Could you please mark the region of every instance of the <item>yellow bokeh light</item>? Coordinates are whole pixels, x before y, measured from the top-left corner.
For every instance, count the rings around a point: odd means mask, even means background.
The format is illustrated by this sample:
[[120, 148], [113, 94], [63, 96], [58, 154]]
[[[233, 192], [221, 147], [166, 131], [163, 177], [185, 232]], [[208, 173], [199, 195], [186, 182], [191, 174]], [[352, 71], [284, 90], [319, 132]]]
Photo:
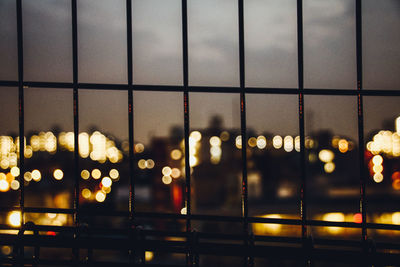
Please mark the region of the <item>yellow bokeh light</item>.
[[18, 180], [13, 180], [10, 184], [11, 189], [14, 190], [18, 190], [20, 188], [20, 184]]
[[147, 262], [152, 261], [154, 257], [154, 253], [151, 251], [145, 251], [145, 261]]
[[332, 147], [337, 148], [338, 148], [338, 144], [340, 139], [339, 136], [333, 136], [332, 141], [331, 140]]
[[166, 176], [170, 176], [172, 172], [172, 170], [169, 166], [165, 166], [164, 168], [163, 166], [162, 173], [162, 174]]
[[305, 148], [310, 149], [310, 148], [314, 148], [315, 144], [315, 142], [312, 138], [308, 137], [306, 137], [305, 140]]
[[372, 162], [375, 164], [373, 165], [381, 165], [383, 162], [383, 157], [380, 155], [376, 155], [372, 158]]
[[284, 149], [286, 152], [290, 152], [293, 151], [294, 145], [294, 140], [292, 136], [286, 136], [284, 139]]
[[81, 173], [81, 177], [85, 180], [89, 179], [90, 177], [90, 172], [89, 171], [85, 169], [86, 170], [82, 170]]
[[79, 153], [82, 158], [86, 158], [89, 156], [90, 152], [89, 135], [88, 133], [83, 132], [78, 135], [79, 149]]
[[227, 131], [223, 131], [222, 133], [221, 131], [220, 138], [221, 140], [225, 142], [229, 140], [230, 136], [228, 132]]
[[117, 169], [111, 169], [109, 173], [110, 178], [113, 179], [117, 179], [119, 177], [119, 173]]
[[29, 158], [28, 159], [32, 157], [33, 153], [32, 147], [28, 145], [29, 146], [26, 146], [24, 153], [25, 158]]
[[215, 165], [219, 163], [221, 159], [221, 157], [219, 156], [211, 156], [210, 161], [211, 163]]
[[38, 151], [40, 148], [40, 140], [39, 136], [35, 135], [33, 135], [30, 139], [30, 143], [33, 150], [34, 151]]
[[396, 118], [395, 123], [396, 133], [400, 135], [400, 116]]
[[20, 169], [17, 167], [12, 167], [10, 171], [10, 172], [14, 177], [18, 177], [20, 174]]
[[342, 139], [341, 138], [338, 142], [338, 148], [341, 153], [346, 153], [348, 151], [349, 147], [349, 143], [346, 141], [348, 140]]
[[239, 136], [237, 136], [235, 140], [235, 144], [238, 149], [241, 149], [242, 147], [242, 138], [240, 134]]
[[371, 152], [372, 150], [373, 142], [371, 141], [367, 143], [366, 146], [367, 150]]
[[222, 153], [222, 151], [220, 147], [218, 146], [214, 146], [210, 148], [210, 154], [214, 157], [220, 157]]
[[31, 172], [25, 172], [24, 176], [24, 180], [28, 182], [32, 180], [32, 176]]
[[82, 191], [82, 194], [83, 198], [88, 199], [90, 198], [92, 194], [90, 190], [86, 188], [85, 187]]
[[21, 224], [21, 212], [19, 211], [13, 211], [9, 213], [8, 220], [9, 224], [15, 227], [19, 227]]
[[323, 162], [328, 163], [326, 162], [331, 162], [334, 158], [335, 155], [334, 154], [331, 150], [325, 149], [324, 149], [320, 151], [318, 155], [319, 159]]
[[212, 136], [209, 141], [210, 145], [213, 146], [220, 146], [221, 144], [221, 140], [220, 138], [216, 136]]
[[324, 166], [324, 171], [327, 173], [332, 173], [335, 169], [335, 164], [332, 162], [327, 162], [329, 163], [325, 163]]
[[295, 150], [298, 152], [300, 152], [301, 148], [300, 141], [300, 136], [296, 136], [295, 139], [294, 144], [295, 142]]
[[1, 253], [6, 256], [10, 255], [12, 252], [12, 248], [9, 246], [2, 246], [1, 249]]
[[46, 216], [51, 219], [55, 219], [57, 216], [57, 214], [55, 213], [46, 213]]
[[140, 143], [137, 143], [134, 147], [135, 152], [138, 153], [142, 153], [144, 150], [144, 145]]
[[10, 187], [9, 183], [5, 180], [0, 180], [0, 192], [4, 192], [8, 191]]
[[171, 174], [172, 178], [176, 178], [175, 179], [180, 177], [181, 173], [181, 171], [177, 168], [173, 168], [171, 172]]
[[146, 162], [146, 166], [149, 170], [150, 169], [154, 168], [155, 164], [155, 163], [152, 159], [148, 159]]
[[145, 169], [146, 167], [146, 160], [142, 159], [141, 158], [138, 162], [138, 167], [141, 169]]
[[182, 153], [179, 149], [175, 149], [171, 151], [171, 158], [174, 160], [178, 160], [182, 157]]
[[6, 174], [2, 173], [0, 173], [0, 180], [6, 180]]
[[400, 212], [394, 212], [392, 215], [392, 223], [398, 225], [400, 225]]
[[10, 163], [8, 159], [6, 158], [5, 158], [1, 160], [0, 163], [0, 167], [3, 169], [8, 169], [10, 165]]
[[171, 183], [172, 181], [172, 180], [171, 176], [165, 176], [165, 174], [162, 178], [162, 182], [167, 185]]
[[273, 146], [275, 149], [279, 149], [281, 148], [283, 144], [283, 140], [281, 136], [277, 135], [278, 136], [274, 136], [272, 142], [273, 142]]
[[186, 215], [187, 213], [187, 208], [185, 207], [183, 207], [180, 212], [182, 215]]
[[[255, 233], [259, 235], [270, 234], [279, 234], [282, 228], [282, 225], [280, 224], [268, 223], [256, 223], [254, 224], [253, 225], [253, 229]], [[265, 218], [280, 219], [283, 217], [279, 214], [269, 214], [268, 215], [264, 215], [261, 217]]]
[[101, 191], [107, 194], [109, 194], [111, 191], [111, 187], [103, 187], [102, 186]]
[[57, 180], [62, 180], [64, 175], [63, 171], [59, 169], [56, 169], [53, 173], [53, 177]]
[[383, 166], [381, 165], [374, 165], [373, 167], [373, 171], [376, 173], [381, 173], [383, 170]]
[[256, 147], [257, 143], [257, 139], [255, 137], [251, 137], [250, 139], [249, 137], [248, 144], [249, 146], [253, 148]]
[[101, 182], [104, 187], [111, 187], [112, 183], [112, 180], [108, 177], [104, 177]]
[[101, 171], [98, 169], [93, 169], [91, 173], [92, 177], [95, 179], [99, 179], [101, 176]]
[[345, 218], [345, 217], [343, 213], [335, 212], [333, 213], [327, 213], [323, 215], [322, 219], [323, 221], [338, 222], [344, 222]]
[[189, 165], [192, 167], [196, 166], [198, 163], [198, 158], [196, 156], [192, 155], [190, 155], [189, 160]]
[[375, 173], [373, 177], [373, 180], [377, 183], [381, 183], [383, 181], [384, 177], [382, 174], [383, 173]]
[[33, 180], [37, 182], [41, 180], [41, 174], [39, 170], [36, 169], [32, 171], [31, 174]]
[[267, 143], [267, 141], [265, 137], [263, 136], [258, 136], [257, 139], [257, 147], [260, 149], [264, 149], [266, 147]]
[[106, 198], [106, 194], [101, 191], [98, 191], [95, 196], [96, 201], [99, 202], [104, 202]]
[[198, 131], [194, 131], [192, 132], [191, 132], [189, 137], [194, 138], [192, 139], [196, 142], [199, 142], [201, 140], [202, 136], [200, 132]]

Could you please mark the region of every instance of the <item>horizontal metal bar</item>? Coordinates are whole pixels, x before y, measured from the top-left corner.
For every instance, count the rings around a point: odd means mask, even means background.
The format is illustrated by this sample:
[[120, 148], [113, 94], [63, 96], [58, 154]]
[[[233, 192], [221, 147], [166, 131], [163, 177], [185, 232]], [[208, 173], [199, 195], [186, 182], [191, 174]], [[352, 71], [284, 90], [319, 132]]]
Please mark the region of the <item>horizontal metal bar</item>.
[[73, 209], [55, 208], [48, 208], [30, 207], [26, 207], [24, 208], [25, 212], [36, 213], [55, 213], [70, 214], [74, 214], [75, 210]]
[[[364, 90], [360, 92], [355, 89], [338, 89], [332, 88], [328, 89], [306, 88], [302, 90], [305, 95], [353, 95], [355, 96], [359, 94], [367, 96], [400, 96], [400, 90], [384, 90], [374, 89]], [[244, 92], [254, 94], [298, 94], [298, 88], [279, 88], [257, 87], [246, 87]], [[188, 86], [189, 92], [220, 93], [240, 93], [240, 87], [225, 87], [203, 86]], [[180, 85], [173, 86], [171, 85], [133, 85], [133, 90], [140, 91], [159, 91], [184, 92], [184, 86]], [[129, 86], [128, 84], [108, 84], [86, 83], [78, 83], [78, 87], [81, 89], [110, 90], [128, 90]], [[53, 88], [57, 89], [70, 88], [72, 89], [74, 83], [50, 82], [30, 82], [28, 81], [23, 83], [24, 87], [29, 88], [29, 87], [36, 88]], [[5, 81], [0, 81], [0, 86], [7, 87], [14, 87], [18, 86], [18, 81]]]
[[[359, 246], [358, 249], [316, 248], [299, 246], [297, 247], [272, 244], [270, 245], [255, 245], [250, 248], [242, 244], [202, 242], [200, 240], [192, 249], [197, 253], [201, 255], [209, 255], [232, 256], [241, 257], [245, 255], [249, 255], [261, 258], [279, 258], [299, 260], [311, 255], [314, 260], [327, 260], [337, 262], [358, 262], [361, 257], [365, 258], [370, 262], [378, 262], [381, 264], [392, 264], [400, 262], [400, 254], [396, 253], [384, 253], [378, 252], [367, 254], [364, 253]], [[59, 236], [41, 236], [27, 235], [20, 237], [13, 235], [6, 236], [1, 234], [1, 243], [6, 244], [17, 244], [22, 239], [26, 247], [34, 246], [58, 248], [69, 248], [75, 246], [85, 249], [85, 248], [102, 249], [123, 251], [131, 248], [149, 251], [169, 253], [186, 253], [188, 249], [187, 242], [183, 241], [145, 240], [138, 240], [137, 242], [131, 243], [129, 238], [124, 238], [80, 237], [75, 240], [71, 237]]]
[[[85, 261], [87, 260], [77, 262], [72, 260], [67, 260], [45, 259], [35, 259], [25, 258], [22, 263], [31, 266], [36, 266], [33, 264], [39, 264], [42, 266], [80, 266], [84, 267], [91, 266], [110, 267], [108, 266], [123, 267], [131, 267], [133, 263], [125, 262], [99, 261]], [[179, 266], [181, 265], [159, 264], [146, 263], [145, 267], [146, 266], [151, 267], [172, 267]], [[10, 258], [0, 258], [0, 263], [4, 264], [8, 264], [11, 266], [15, 263], [14, 259]]]
[[[80, 209], [79, 211], [82, 217], [95, 216], [124, 217], [129, 218], [129, 211], [106, 211], [100, 208], [92, 208], [90, 209]], [[204, 221], [233, 222], [239, 223], [243, 222], [243, 217], [231, 216], [205, 215], [201, 214], [192, 214], [190, 216], [192, 220]], [[338, 222], [315, 220], [306, 220], [305, 224], [309, 226], [330, 227], [361, 228], [363, 227], [360, 223], [348, 222]], [[188, 217], [185, 215], [174, 213], [164, 213], [142, 212], [136, 212], [136, 217], [144, 219], [161, 219], [184, 220]], [[301, 225], [301, 219], [281, 219], [275, 218], [253, 217], [248, 217], [248, 223], [263, 223], [287, 225]], [[39, 213], [50, 213], [73, 214], [75, 209], [38, 208], [40, 207], [26, 207], [24, 212]], [[389, 224], [366, 223], [368, 229], [395, 230], [400, 231], [400, 225]], [[0, 212], [8, 212], [20, 209], [17, 207], [0, 207]]]

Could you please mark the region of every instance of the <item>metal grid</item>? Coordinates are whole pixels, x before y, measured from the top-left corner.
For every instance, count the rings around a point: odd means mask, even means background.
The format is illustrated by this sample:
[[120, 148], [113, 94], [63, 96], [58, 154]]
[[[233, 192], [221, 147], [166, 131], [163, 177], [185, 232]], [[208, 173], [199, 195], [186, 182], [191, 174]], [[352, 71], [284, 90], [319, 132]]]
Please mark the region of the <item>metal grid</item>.
[[[25, 207], [23, 177], [20, 183], [20, 208], [2, 207], [1, 211], [21, 210], [21, 228], [1, 224], [1, 229], [19, 229], [19, 235], [2, 235], [0, 243], [14, 245], [14, 254], [12, 258], [1, 259], [1, 263], [7, 265], [35, 266], [42, 265], [62, 265], [131, 266], [137, 264], [145, 264], [144, 254], [145, 250], [180, 253], [186, 254], [186, 266], [198, 266], [201, 254], [230, 255], [243, 257], [243, 266], [254, 266], [254, 257], [272, 257], [293, 259], [306, 265], [312, 264], [314, 260], [327, 260], [366, 264], [377, 262], [381, 264], [395, 264], [400, 262], [400, 255], [376, 251], [376, 249], [400, 249], [400, 245], [383, 243], [372, 243], [367, 237], [367, 229], [400, 230], [400, 225], [367, 223], [366, 216], [367, 209], [365, 188], [366, 180], [364, 161], [359, 159], [360, 187], [360, 203], [359, 208], [362, 215], [362, 223], [340, 222], [331, 222], [307, 219], [305, 139], [304, 120], [304, 95], [348, 95], [357, 96], [359, 158], [364, 159], [363, 96], [400, 96], [400, 91], [390, 90], [364, 90], [362, 82], [362, 23], [361, 0], [355, 0], [356, 12], [356, 47], [357, 69], [357, 88], [350, 90], [328, 89], [304, 89], [303, 56], [303, 0], [297, 0], [298, 88], [253, 88], [245, 86], [244, 1], [238, 0], [238, 18], [240, 87], [206, 87], [189, 85], [187, 0], [182, 0], [183, 86], [154, 86], [134, 84], [132, 74], [133, 65], [132, 44], [132, 0], [126, 0], [127, 46], [127, 63], [128, 84], [99, 84], [78, 82], [78, 61], [77, 0], [71, 0], [72, 19], [73, 83], [43, 82], [31, 82], [24, 79], [23, 62], [22, 0], [16, 0], [17, 12], [18, 54], [18, 81], [0, 81], [0, 86], [11, 86], [19, 88], [19, 137], [24, 136], [24, 89], [29, 87], [56, 88], [73, 88], [74, 145], [78, 148], [79, 120], [79, 89], [128, 90], [127, 111], [129, 115], [129, 149], [130, 183], [129, 212], [109, 212], [105, 213], [100, 210], [85, 211], [86, 215], [124, 216], [130, 219], [130, 229], [107, 229], [108, 236], [97, 235], [106, 229], [92, 228], [80, 224], [81, 211], [79, 205], [79, 156], [78, 149], [74, 149], [74, 204], [72, 209], [64, 209]], [[135, 212], [135, 182], [133, 146], [134, 142], [134, 129], [133, 125], [134, 113], [133, 98], [135, 90], [148, 91], [174, 91], [183, 92], [185, 155], [189, 154], [189, 92], [215, 92], [240, 94], [241, 134], [242, 144], [246, 144], [246, 113], [245, 98], [246, 94], [281, 94], [298, 95], [298, 117], [299, 121], [301, 174], [300, 220], [249, 217], [248, 212], [247, 157], [246, 146], [242, 146], [242, 174], [241, 217], [225, 216], [195, 215], [191, 213], [191, 186], [189, 157], [185, 157], [186, 177], [185, 189], [186, 215], [144, 212]], [[306, 228], [313, 226], [331, 226], [361, 229], [360, 241], [326, 240], [314, 240], [309, 237]], [[249, 232], [249, 223], [269, 223], [301, 226], [301, 238], [254, 236]], [[181, 219], [186, 220], [186, 232], [165, 232], [144, 230], [135, 226], [136, 218]], [[210, 234], [192, 231], [192, 220], [242, 223], [243, 229], [242, 235]], [[74, 219], [74, 227], [41, 226], [23, 220], [25, 212], [72, 214]], [[91, 251], [96, 248], [104, 248], [129, 251], [129, 263], [96, 262]], [[72, 260], [46, 260], [39, 257], [40, 247], [71, 247], [73, 254]], [[24, 248], [29, 246], [35, 247], [35, 258], [24, 258]], [[54, 231], [66, 235], [61, 237], [40, 236], [38, 231]], [[149, 239], [149, 237], [181, 237], [183, 241], [160, 241]], [[24, 151], [20, 149], [19, 162], [20, 172], [24, 174]], [[80, 249], [87, 249], [88, 255], [85, 260], [80, 260], [79, 253]], [[208, 240], [219, 239], [227, 243], [213, 243]], [[24, 148], [24, 138], [19, 138], [19, 146]], [[23, 235], [26, 230], [32, 230], [35, 235]], [[269, 243], [266, 245], [256, 245], [257, 241]], [[315, 248], [316, 244], [326, 246], [327, 248]], [[227, 241], [241, 241], [237, 244], [232, 244]]]

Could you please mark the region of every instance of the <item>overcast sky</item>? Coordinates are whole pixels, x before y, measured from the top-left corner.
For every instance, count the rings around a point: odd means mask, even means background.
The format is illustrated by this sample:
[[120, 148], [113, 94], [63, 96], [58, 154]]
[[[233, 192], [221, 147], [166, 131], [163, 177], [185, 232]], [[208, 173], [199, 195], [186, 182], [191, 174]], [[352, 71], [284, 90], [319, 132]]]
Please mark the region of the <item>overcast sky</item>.
[[[355, 30], [355, 0], [304, 0], [304, 46], [305, 88], [329, 88], [354, 89], [356, 85]], [[245, 28], [246, 86], [284, 88], [297, 88], [297, 55], [296, 0], [245, 0]], [[189, 80], [190, 85], [215, 86], [239, 86], [239, 80], [237, 0], [188, 0]], [[142, 84], [182, 85], [182, 62], [181, 13], [180, 0], [133, 0], [133, 35], [134, 83]], [[79, 81], [101, 83], [127, 83], [125, 0], [78, 0], [78, 27]], [[72, 81], [71, 9], [70, 0], [23, 0], [24, 66], [25, 81]], [[363, 0], [363, 55], [364, 87], [368, 89], [400, 89], [400, 0]], [[135, 94], [135, 119], [136, 139], [147, 143], [149, 135], [160, 136], [166, 135], [172, 125], [183, 126], [182, 93], [139, 93]], [[127, 138], [126, 92], [80, 91], [80, 128], [87, 131], [92, 124], [123, 139]], [[305, 100], [306, 106], [306, 131], [329, 129], [338, 134], [355, 138], [357, 134], [356, 97], [307, 96]], [[297, 96], [279, 95], [272, 96], [248, 95], [248, 126], [259, 132], [266, 131], [278, 134], [297, 134]], [[26, 96], [26, 104], [27, 130], [39, 127], [43, 130], [50, 129], [55, 123], [68, 130], [72, 130], [71, 90], [28, 89]], [[240, 128], [238, 94], [191, 94], [191, 124], [193, 128], [206, 128], [211, 116], [220, 114], [227, 128]], [[15, 0], [0, 0], [0, 80], [17, 80], [17, 59]], [[400, 115], [399, 101], [395, 98], [381, 98], [378, 102], [370, 98], [366, 103], [366, 131], [382, 128], [383, 121]], [[10, 121], [18, 118], [16, 107], [11, 106], [16, 96], [12, 89], [0, 88], [1, 103], [0, 108], [1, 135], [7, 132], [4, 128], [13, 128]]]

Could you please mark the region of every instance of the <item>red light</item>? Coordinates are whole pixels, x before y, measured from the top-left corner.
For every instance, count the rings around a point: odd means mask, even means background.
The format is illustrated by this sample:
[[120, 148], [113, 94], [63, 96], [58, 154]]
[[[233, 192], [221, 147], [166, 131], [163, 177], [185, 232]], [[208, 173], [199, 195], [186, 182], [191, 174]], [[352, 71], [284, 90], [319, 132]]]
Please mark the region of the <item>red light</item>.
[[392, 174], [392, 179], [395, 180], [400, 179], [400, 171], [397, 171]]
[[357, 223], [362, 223], [362, 214], [360, 213], [356, 213], [353, 217], [354, 222]]
[[52, 236], [56, 236], [56, 233], [53, 231], [49, 231], [48, 230], [47, 235]]

